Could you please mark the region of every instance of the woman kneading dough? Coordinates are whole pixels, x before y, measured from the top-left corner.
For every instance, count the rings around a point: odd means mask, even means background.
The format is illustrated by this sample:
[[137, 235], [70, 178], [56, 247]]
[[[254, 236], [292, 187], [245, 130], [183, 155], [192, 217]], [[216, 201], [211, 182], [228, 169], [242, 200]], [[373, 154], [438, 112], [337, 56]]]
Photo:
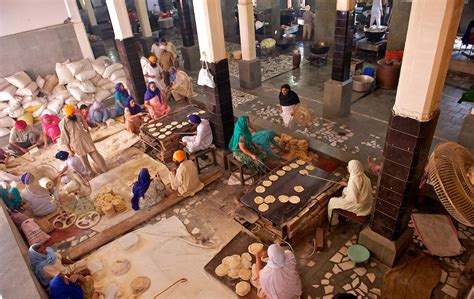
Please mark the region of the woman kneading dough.
[[[343, 190], [341, 197], [331, 198], [328, 205], [328, 219], [331, 219], [331, 214], [334, 209], [342, 209], [354, 213], [358, 216], [366, 216], [372, 213], [372, 188], [370, 180], [364, 173], [363, 165], [357, 160], [351, 160], [348, 164], [347, 168], [350, 175], [348, 183], [342, 183], [342, 185], [346, 186]], [[338, 216], [334, 215], [331, 225], [336, 225], [338, 222]]]
[[[277, 244], [269, 245], [268, 252], [262, 250], [256, 254], [256, 263], [252, 280], [252, 284], [258, 288], [258, 296], [261, 298], [280, 299], [292, 299], [296, 298], [302, 294], [302, 285], [299, 274], [296, 267], [296, 260], [294, 254], [289, 250], [285, 250]], [[268, 264], [262, 269], [262, 259], [268, 255]]]

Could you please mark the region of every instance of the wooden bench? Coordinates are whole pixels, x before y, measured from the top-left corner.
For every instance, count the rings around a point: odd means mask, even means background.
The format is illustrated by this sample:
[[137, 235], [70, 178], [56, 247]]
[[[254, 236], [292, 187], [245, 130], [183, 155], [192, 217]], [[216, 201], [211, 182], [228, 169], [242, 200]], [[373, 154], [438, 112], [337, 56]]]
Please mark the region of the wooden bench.
[[[334, 209], [331, 214], [331, 216], [329, 220], [328, 232], [330, 232], [331, 228], [332, 225], [331, 225], [334, 214], [335, 213], [344, 218], [352, 222], [356, 223], [360, 225], [360, 227], [357, 234], [357, 239], [359, 234], [363, 227], [367, 224], [369, 220], [369, 216], [358, 216], [355, 214], [351, 212], [341, 209]], [[352, 229], [352, 224], [351, 227]]]
[[[216, 148], [214, 144], [210, 144], [212, 145], [208, 148], [197, 152], [191, 153], [189, 151], [186, 147], [184, 149], [187, 159], [194, 160], [199, 174], [200, 174], [201, 170], [202, 170], [213, 165], [217, 165], [216, 152]], [[203, 158], [206, 154], [211, 153], [212, 157], [212, 162], [206, 163], [204, 166], [200, 167], [199, 162], [199, 158], [203, 159]]]
[[226, 156], [227, 160], [228, 169], [231, 173], [235, 170], [233, 169], [238, 169], [240, 174], [240, 177], [241, 185], [245, 185], [245, 181], [246, 181], [258, 175], [257, 171], [256, 173], [250, 175], [246, 178], [244, 177], [245, 169], [248, 169], [244, 164], [234, 158], [232, 153], [231, 153]]

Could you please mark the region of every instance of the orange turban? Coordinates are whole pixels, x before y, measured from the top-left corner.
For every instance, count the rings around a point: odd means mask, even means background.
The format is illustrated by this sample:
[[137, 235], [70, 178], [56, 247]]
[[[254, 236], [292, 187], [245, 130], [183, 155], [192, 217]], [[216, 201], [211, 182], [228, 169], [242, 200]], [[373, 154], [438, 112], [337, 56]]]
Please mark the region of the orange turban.
[[180, 162], [184, 161], [186, 156], [184, 151], [182, 150], [177, 150], [179, 151], [175, 151], [173, 155], [173, 160], [179, 162]]
[[153, 55], [149, 56], [148, 60], [152, 63], [156, 63], [157, 61], [157, 57]]
[[73, 105], [65, 105], [63, 108], [63, 114], [66, 116], [70, 116], [74, 114], [76, 109]]

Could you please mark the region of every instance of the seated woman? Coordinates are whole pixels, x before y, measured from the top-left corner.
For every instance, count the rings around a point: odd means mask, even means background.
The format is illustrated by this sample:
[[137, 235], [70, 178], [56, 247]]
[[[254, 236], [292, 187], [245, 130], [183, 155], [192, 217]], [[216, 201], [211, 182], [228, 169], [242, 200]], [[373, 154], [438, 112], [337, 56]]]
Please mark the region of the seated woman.
[[[13, 188], [9, 190], [6, 182], [0, 182], [0, 197], [4, 202], [8, 209], [13, 210], [19, 210], [21, 206], [22, 202], [21, 196], [19, 194], [17, 189], [16, 188], [16, 184], [12, 193]], [[15, 192], [16, 189], [16, 194]]]
[[41, 126], [42, 124], [44, 142], [45, 146], [48, 144], [48, 137], [51, 142], [52, 143], [56, 143], [57, 137], [58, 139], [60, 135], [60, 131], [59, 124], [60, 120], [57, 116], [53, 115], [45, 114], [41, 117]]
[[[21, 196], [28, 205], [32, 212], [34, 216], [38, 217], [42, 217], [48, 215], [56, 210], [56, 205], [51, 200], [50, 192], [44, 188], [40, 187], [36, 184], [32, 184], [34, 179], [33, 175], [27, 172], [21, 176], [21, 182], [26, 186], [21, 192]], [[58, 191], [55, 189], [53, 194], [58, 200], [59, 196]]]
[[125, 105], [126, 106], [128, 102], [127, 100], [129, 96], [129, 94], [122, 83], [117, 83], [115, 88], [114, 99], [115, 113], [115, 117], [119, 116], [124, 114]]
[[7, 171], [8, 168], [14, 166], [14, 164], [12, 164], [8, 161], [10, 157], [10, 154], [6, 152], [1, 148], [0, 149], [0, 182], [10, 181], [15, 182], [16, 182], [20, 181], [20, 177], [16, 174], [11, 172], [12, 171]]
[[141, 108], [138, 104], [137, 105], [135, 100], [131, 95], [128, 99], [128, 103], [125, 108], [125, 112], [124, 116], [125, 120], [125, 125], [128, 131], [135, 134], [139, 134], [139, 129], [143, 122], [143, 121], [142, 117], [144, 113], [143, 113]]
[[229, 144], [229, 149], [233, 152], [233, 157], [242, 163], [246, 165], [249, 169], [254, 170], [260, 173], [264, 173], [266, 169], [265, 165], [261, 159], [263, 158], [263, 154], [256, 146], [252, 141], [252, 136], [249, 129], [249, 120], [248, 116], [240, 116], [235, 124], [234, 131], [233, 135]]
[[280, 156], [273, 152], [273, 151], [270, 146], [270, 144], [274, 145], [277, 148], [282, 149], [279, 143], [274, 140], [276, 139], [274, 139], [277, 135], [275, 131], [271, 130], [263, 130], [252, 134], [252, 141], [264, 151], [268, 155], [280, 160]]
[[150, 115], [151, 119], [156, 119], [160, 117], [169, 113], [171, 109], [168, 105], [167, 100], [160, 91], [158, 87], [156, 86], [155, 82], [150, 82], [144, 96], [145, 106]]
[[69, 275], [63, 274], [59, 274], [53, 277], [50, 283], [49, 287], [50, 299], [63, 299], [67, 298], [72, 299], [81, 299], [86, 298], [97, 299], [101, 295], [97, 292], [94, 292], [94, 287], [93, 280], [91, 276], [85, 276], [78, 274], [74, 273]]
[[89, 109], [87, 119], [91, 127], [95, 127], [100, 126], [105, 124], [108, 119], [112, 117], [112, 116], [103, 102], [95, 100]]
[[[364, 168], [360, 161], [356, 160], [351, 160], [348, 164], [347, 169], [350, 175], [348, 183], [343, 182], [342, 185], [347, 187], [343, 188], [342, 197], [331, 198], [328, 205], [328, 212], [329, 218], [330, 220], [333, 209], [341, 209], [349, 211], [359, 216], [368, 216], [372, 211], [372, 186], [369, 178], [364, 173]], [[338, 217], [336, 213], [333, 218], [331, 225], [336, 225], [338, 222]]]
[[[268, 247], [268, 253], [264, 251], [257, 253], [256, 258], [256, 263], [252, 270], [252, 278], [251, 283], [258, 289], [257, 294], [259, 298], [279, 299], [291, 299], [298, 298], [302, 293], [302, 283], [296, 266], [297, 266], [296, 260], [294, 254], [289, 250], [285, 250], [277, 244], [273, 244]], [[266, 257], [268, 255], [268, 261], [265, 267], [262, 268], [262, 258]]]
[[[34, 244], [29, 247], [28, 254], [31, 266], [35, 275], [42, 285], [46, 287], [50, 284], [49, 283], [53, 277], [59, 274], [68, 274], [74, 271], [76, 267], [74, 264], [74, 262], [66, 258], [62, 258], [60, 254], [56, 252], [50, 247], [46, 247], [41, 244]], [[90, 274], [90, 270], [86, 269], [80, 272], [85, 275]]]
[[149, 172], [147, 168], [142, 168], [138, 176], [138, 180], [134, 183], [132, 191], [133, 195], [131, 201], [133, 210], [145, 209], [149, 208], [162, 200], [166, 196], [165, 191], [165, 187], [158, 175], [154, 178], [151, 178]]
[[171, 93], [172, 96], [175, 101], [179, 101], [185, 99], [190, 103], [193, 95], [193, 91], [192, 80], [185, 72], [181, 70], [177, 70], [175, 67], [171, 67], [169, 71], [170, 73], [170, 84], [166, 90]]

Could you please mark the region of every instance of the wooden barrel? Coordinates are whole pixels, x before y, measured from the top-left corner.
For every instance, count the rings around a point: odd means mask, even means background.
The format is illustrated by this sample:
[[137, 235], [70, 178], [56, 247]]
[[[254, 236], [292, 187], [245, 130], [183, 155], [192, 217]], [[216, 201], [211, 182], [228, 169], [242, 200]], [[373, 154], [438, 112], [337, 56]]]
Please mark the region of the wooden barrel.
[[399, 63], [389, 61], [388, 64], [385, 59], [382, 59], [377, 62], [376, 81], [378, 86], [383, 89], [393, 90], [396, 89], [398, 84], [400, 73], [401, 64]]

